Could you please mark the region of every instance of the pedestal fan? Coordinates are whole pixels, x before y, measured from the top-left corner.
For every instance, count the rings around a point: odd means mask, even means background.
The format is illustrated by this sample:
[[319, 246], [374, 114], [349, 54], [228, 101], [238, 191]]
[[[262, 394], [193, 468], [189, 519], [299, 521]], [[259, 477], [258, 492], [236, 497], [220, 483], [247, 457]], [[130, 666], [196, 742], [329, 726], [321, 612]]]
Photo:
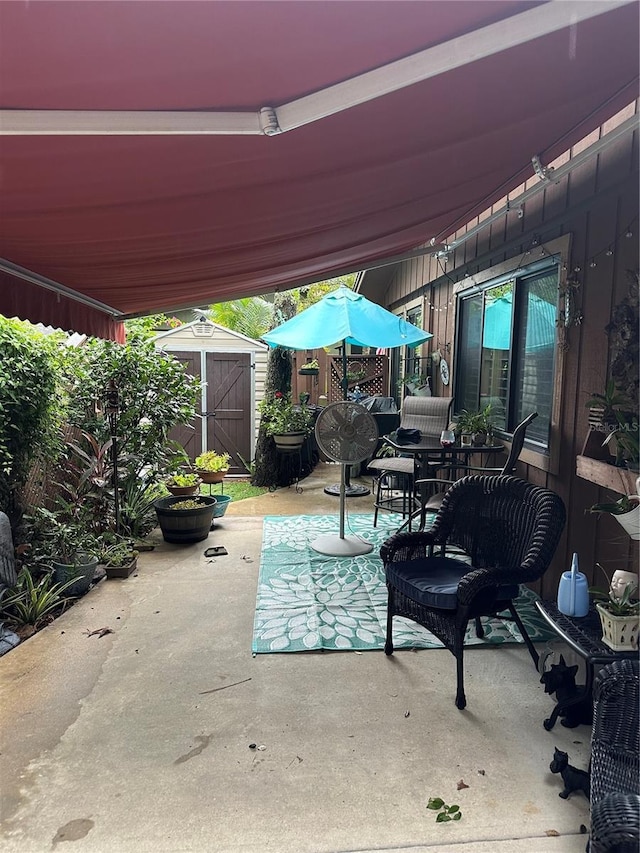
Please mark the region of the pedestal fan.
[[349, 401], [341, 401], [329, 405], [323, 409], [316, 421], [315, 433], [318, 446], [327, 457], [341, 465], [339, 535], [331, 534], [320, 535], [310, 545], [317, 552], [332, 556], [354, 556], [369, 553], [374, 547], [356, 536], [344, 536], [345, 519], [346, 465], [358, 463], [372, 456], [377, 446], [378, 432], [376, 421], [366, 408], [356, 403]]

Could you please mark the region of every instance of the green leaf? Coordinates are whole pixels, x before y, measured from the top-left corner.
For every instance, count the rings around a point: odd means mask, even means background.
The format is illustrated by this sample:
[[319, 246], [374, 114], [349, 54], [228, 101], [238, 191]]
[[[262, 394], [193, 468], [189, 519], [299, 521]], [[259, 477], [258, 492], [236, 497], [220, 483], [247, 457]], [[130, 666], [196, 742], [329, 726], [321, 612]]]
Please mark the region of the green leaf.
[[462, 814], [459, 810], [458, 812], [454, 814], [453, 819], [454, 820], [460, 820], [462, 816]]
[[455, 804], [453, 804], [447, 807], [447, 811], [449, 814], [453, 814], [459, 811], [459, 805]]
[[427, 805], [427, 809], [437, 810], [441, 809], [444, 805], [444, 801], [440, 798], [430, 798]]
[[436, 818], [436, 822], [444, 822], [451, 821], [452, 819], [449, 815], [444, 812], [442, 812], [438, 814]]

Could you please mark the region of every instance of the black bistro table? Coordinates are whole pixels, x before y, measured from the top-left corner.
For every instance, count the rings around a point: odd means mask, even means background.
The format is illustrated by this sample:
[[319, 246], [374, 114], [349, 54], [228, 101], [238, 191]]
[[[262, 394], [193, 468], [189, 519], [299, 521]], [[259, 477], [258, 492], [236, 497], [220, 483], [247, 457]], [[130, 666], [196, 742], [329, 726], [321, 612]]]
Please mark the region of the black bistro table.
[[[424, 438], [419, 443], [398, 443], [394, 433], [384, 436], [384, 443], [391, 447], [398, 453], [414, 456], [416, 461], [416, 480], [434, 480], [438, 470], [445, 467], [451, 474], [450, 479], [457, 479], [456, 463], [460, 464], [461, 469], [468, 465], [470, 456], [479, 455], [483, 458], [486, 465], [492, 455], [504, 452], [505, 447], [501, 444], [479, 446], [455, 444], [447, 447], [442, 446], [438, 438], [432, 436]], [[420, 516], [420, 529], [423, 529], [425, 520], [423, 508], [429, 496], [426, 484], [421, 484], [418, 496], [420, 504], [420, 509], [416, 510], [407, 521], [402, 524], [399, 530], [403, 530], [405, 526], [410, 526], [411, 521]]]
[[559, 612], [555, 601], [536, 600], [535, 604], [541, 615], [556, 634], [574, 650], [586, 662], [586, 679], [583, 689], [579, 690], [564, 702], [557, 702], [551, 715], [543, 724], [545, 729], [549, 731], [553, 728], [558, 717], [568, 708], [585, 700], [591, 701], [591, 696], [594, 674], [597, 668], [617, 660], [627, 658], [637, 658], [638, 654], [637, 650], [626, 652], [613, 650], [602, 641], [602, 631], [600, 617], [592, 604], [586, 617], [571, 617]]

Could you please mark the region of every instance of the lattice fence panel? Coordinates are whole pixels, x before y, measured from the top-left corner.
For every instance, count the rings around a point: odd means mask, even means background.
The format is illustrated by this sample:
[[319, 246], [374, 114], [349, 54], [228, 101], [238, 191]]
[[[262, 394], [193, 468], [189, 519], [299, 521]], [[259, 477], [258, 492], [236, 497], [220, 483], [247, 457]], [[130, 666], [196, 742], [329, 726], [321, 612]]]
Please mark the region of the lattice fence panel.
[[[352, 391], [357, 385], [363, 394], [370, 396], [388, 396], [388, 376], [389, 364], [387, 355], [376, 355], [374, 356], [351, 356], [347, 362], [348, 390]], [[329, 367], [329, 402], [335, 402], [344, 399], [342, 384], [342, 360], [338, 357], [331, 357]]]

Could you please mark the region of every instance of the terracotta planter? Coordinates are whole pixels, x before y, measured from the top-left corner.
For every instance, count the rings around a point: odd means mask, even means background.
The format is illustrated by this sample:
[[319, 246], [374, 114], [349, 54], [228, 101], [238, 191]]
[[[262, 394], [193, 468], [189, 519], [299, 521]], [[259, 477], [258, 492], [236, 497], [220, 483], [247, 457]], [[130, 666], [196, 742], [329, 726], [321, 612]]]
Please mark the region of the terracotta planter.
[[197, 472], [199, 478], [205, 483], [210, 484], [215, 483], [219, 483], [223, 481], [227, 471], [217, 471], [215, 472], [198, 469]]
[[596, 602], [596, 608], [600, 616], [603, 634], [602, 641], [614, 651], [633, 651], [638, 649], [638, 634], [639, 618], [638, 614], [631, 616], [615, 616], [611, 614], [600, 604]]
[[188, 496], [196, 494], [199, 489], [200, 483], [199, 481], [196, 485], [192, 486], [173, 486], [165, 484], [167, 489], [171, 495], [176, 496]]

